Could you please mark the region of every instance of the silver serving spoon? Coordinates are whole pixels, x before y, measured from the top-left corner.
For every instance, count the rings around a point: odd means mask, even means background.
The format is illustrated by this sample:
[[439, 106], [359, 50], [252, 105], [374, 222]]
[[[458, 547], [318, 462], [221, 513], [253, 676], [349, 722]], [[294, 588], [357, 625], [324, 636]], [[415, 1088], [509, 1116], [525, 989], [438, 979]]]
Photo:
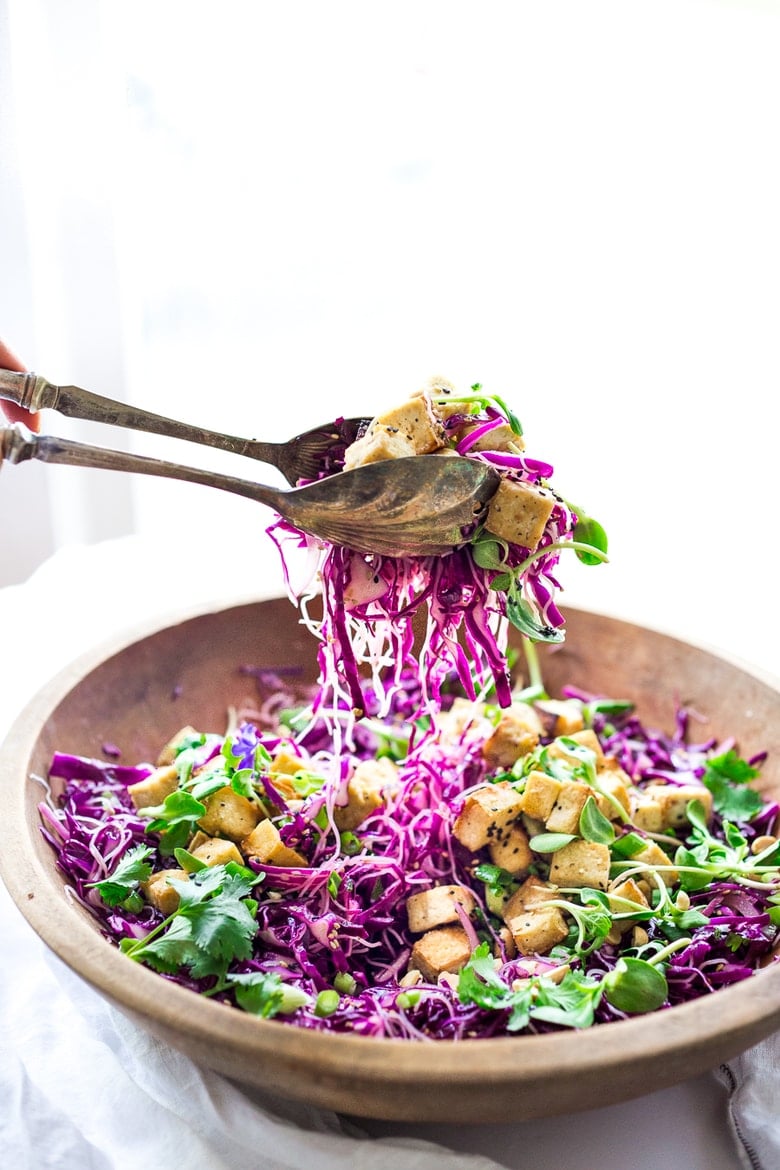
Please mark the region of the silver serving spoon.
[[5, 460], [14, 465], [30, 460], [92, 468], [127, 471], [194, 482], [244, 496], [269, 506], [297, 529], [329, 543], [345, 546], [361, 553], [376, 553], [394, 557], [443, 555], [466, 543], [485, 516], [487, 506], [499, 484], [500, 474], [487, 463], [454, 455], [424, 455], [383, 461], [340, 472], [301, 487], [284, 490], [204, 470], [119, 451], [94, 447], [52, 436], [37, 436], [20, 423], [0, 428], [0, 468]]
[[337, 470], [335, 463], [347, 446], [363, 433], [371, 422], [370, 418], [341, 419], [313, 428], [280, 444], [219, 433], [191, 425], [95, 394], [80, 387], [55, 385], [38, 374], [0, 370], [0, 399], [6, 399], [32, 412], [50, 409], [64, 416], [177, 438], [246, 456], [276, 467], [293, 487], [301, 480], [317, 479], [321, 473]]

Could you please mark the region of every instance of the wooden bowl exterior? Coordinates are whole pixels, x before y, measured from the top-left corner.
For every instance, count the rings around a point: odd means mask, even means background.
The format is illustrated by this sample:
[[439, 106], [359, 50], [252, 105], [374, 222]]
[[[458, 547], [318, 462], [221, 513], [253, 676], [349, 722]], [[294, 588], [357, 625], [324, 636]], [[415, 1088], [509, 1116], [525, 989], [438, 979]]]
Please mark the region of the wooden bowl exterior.
[[[309, 680], [315, 669], [313, 643], [286, 599], [203, 613], [127, 636], [73, 664], [40, 692], [18, 719], [0, 753], [0, 789], [5, 813], [0, 824], [0, 872], [14, 900], [37, 933], [70, 967], [140, 1025], [205, 1066], [278, 1095], [358, 1116], [425, 1122], [449, 1118], [462, 1123], [518, 1120], [567, 1113], [626, 1100], [679, 1082], [718, 1065], [780, 1028], [780, 963], [740, 984], [668, 1011], [579, 1032], [464, 1042], [415, 1043], [306, 1032], [278, 1022], [261, 1020], [200, 997], [131, 962], [105, 940], [88, 914], [65, 896], [52, 851], [41, 836], [37, 806], [43, 791], [29, 776], [44, 776], [55, 749], [99, 757], [106, 739], [118, 745], [127, 763], [152, 758], [165, 740], [186, 722], [214, 732], [223, 728], [227, 709], [255, 696], [251, 679], [240, 673], [239, 666], [300, 666]], [[635, 701], [647, 724], [671, 729], [676, 699], [690, 705], [702, 716], [701, 737], [736, 735], [744, 755], [766, 749], [770, 754], [759, 787], [780, 798], [780, 694], [776, 683], [713, 654], [645, 628], [582, 611], [568, 611], [566, 644], [542, 651], [544, 678], [552, 694], [565, 683]]]

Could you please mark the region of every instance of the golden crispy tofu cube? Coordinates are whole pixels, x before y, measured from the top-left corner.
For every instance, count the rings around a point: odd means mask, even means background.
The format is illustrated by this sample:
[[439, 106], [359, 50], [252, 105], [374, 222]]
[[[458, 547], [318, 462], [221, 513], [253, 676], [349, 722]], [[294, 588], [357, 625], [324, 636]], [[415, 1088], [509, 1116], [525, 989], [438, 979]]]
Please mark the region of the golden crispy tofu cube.
[[468, 961], [471, 953], [468, 936], [461, 926], [442, 926], [423, 935], [413, 946], [409, 962], [409, 968], [418, 970], [427, 982], [435, 983], [442, 973], [458, 973]]
[[584, 722], [581, 704], [574, 700], [546, 700], [540, 705], [544, 714], [552, 720], [551, 733], [556, 736], [570, 736], [584, 729]]
[[556, 502], [554, 496], [549, 490], [528, 483], [502, 479], [489, 505], [486, 526], [489, 532], [511, 543], [534, 551], [538, 546]]
[[278, 829], [271, 820], [262, 820], [240, 844], [241, 850], [245, 857], [255, 859], [264, 864], [288, 868], [308, 867], [308, 862], [302, 854], [284, 844]]
[[210, 838], [189, 850], [192, 854], [206, 865], [210, 867], [218, 865], [224, 865], [231, 861], [240, 865], [244, 865], [244, 859], [234, 842], [219, 838]]
[[657, 842], [649, 840], [644, 848], [632, 856], [630, 860], [633, 865], [639, 863], [657, 868], [659, 875], [667, 886], [672, 886], [679, 880], [679, 873], [673, 866], [669, 857]]
[[352, 778], [374, 787], [379, 791], [390, 790], [394, 789], [398, 783], [398, 767], [396, 763], [387, 757], [378, 758], [361, 761], [356, 765]]
[[[432, 375], [424, 385], [414, 392], [413, 397], [427, 396], [431, 398], [453, 395], [457, 396], [457, 389], [450, 380], [442, 375]], [[446, 403], [445, 408], [452, 406], [457, 407], [457, 412], [461, 412], [464, 408], [464, 403]], [[440, 404], [432, 403], [433, 408], [438, 417]]]
[[183, 882], [189, 880], [189, 875], [182, 869], [173, 868], [159, 871], [153, 874], [148, 881], [141, 883], [141, 889], [148, 902], [161, 912], [166, 917], [174, 912], [179, 906], [179, 894], [174, 887], [170, 885], [168, 879], [178, 880]]
[[288, 745], [282, 744], [274, 754], [269, 770], [269, 780], [271, 784], [284, 800], [288, 802], [296, 799], [298, 795], [293, 779], [296, 774], [307, 769], [307, 761], [291, 750]]
[[632, 822], [637, 828], [650, 833], [661, 833], [663, 829], [662, 807], [657, 801], [643, 794], [638, 794], [634, 796], [633, 809], [631, 815]]
[[546, 821], [546, 827], [549, 832], [562, 833], [577, 833], [581, 814], [588, 797], [595, 796], [594, 790], [587, 785], [576, 781], [568, 781], [562, 783], [554, 805]]
[[406, 900], [406, 905], [409, 928], [413, 933], [423, 933], [442, 925], [459, 921], [458, 905], [464, 908], [469, 915], [476, 905], [475, 899], [471, 891], [464, 887], [456, 885], [443, 885], [424, 890], [409, 896]]
[[535, 909], [559, 895], [556, 887], [532, 875], [527, 878], [523, 883], [509, 898], [505, 905], [503, 913], [504, 921], [507, 922], [528, 910]]
[[249, 834], [263, 814], [258, 805], [236, 792], [229, 786], [224, 786], [203, 800], [207, 812], [198, 822], [199, 827], [210, 836], [224, 836], [238, 843]]
[[[633, 878], [624, 879], [618, 878], [609, 883], [609, 890], [608, 897], [613, 913], [622, 914], [628, 912], [629, 908], [624, 902], [636, 904], [640, 909], [649, 909], [649, 902]], [[634, 917], [616, 921], [612, 924], [619, 929], [621, 934], [633, 928], [637, 921]]]
[[136, 809], [148, 807], [154, 807], [163, 803], [166, 797], [177, 790], [179, 782], [178, 772], [175, 766], [168, 765], [158, 768], [142, 781], [129, 785], [127, 790]]
[[368, 816], [383, 804], [381, 790], [369, 782], [353, 776], [348, 785], [348, 803], [343, 806], [335, 806], [333, 812], [334, 823], [340, 832], [351, 831], [358, 827]]
[[505, 827], [519, 816], [521, 811], [521, 796], [507, 781], [479, 787], [467, 796], [462, 809], [453, 826], [453, 834], [465, 847], [473, 852], [485, 846]]
[[626, 814], [630, 815], [631, 809], [630, 791], [632, 787], [628, 776], [613, 757], [605, 759], [604, 766], [597, 770], [597, 780], [599, 791], [596, 800], [600, 811], [610, 820], [623, 820], [620, 809]]
[[363, 761], [356, 766], [355, 771], [348, 784], [347, 793], [348, 798], [346, 806], [334, 806], [334, 821], [340, 832], [351, 831], [358, 827], [367, 817], [384, 803], [383, 790], [397, 784], [397, 767], [389, 758], [378, 759]]
[[449, 742], [457, 742], [472, 732], [477, 732], [490, 725], [486, 723], [484, 704], [457, 697], [448, 711], [437, 712], [434, 716], [434, 722], [443, 740]]
[[376, 432], [368, 432], [349, 446], [345, 454], [345, 470], [350, 470], [373, 463], [411, 456], [417, 453], [401, 434], [381, 430]]
[[489, 844], [489, 851], [491, 862], [514, 876], [518, 876], [526, 871], [533, 861], [533, 855], [529, 845], [528, 835], [520, 824], [514, 823], [500, 830]]
[[[469, 450], [474, 451], [495, 451], [504, 452], [513, 450], [522, 451], [525, 445], [523, 437], [516, 434], [508, 423], [502, 423], [492, 429], [476, 441]], [[472, 425], [467, 425], [458, 431], [458, 438], [465, 438], [483, 423]]]
[[543, 730], [541, 720], [534, 708], [524, 703], [517, 703], [503, 712], [494, 730], [483, 745], [483, 757], [490, 768], [510, 768], [522, 756], [533, 750], [537, 745]]
[[[596, 759], [596, 765], [597, 769], [604, 765], [605, 759], [603, 750], [596, 734], [592, 729], [587, 728], [564, 737], [594, 752]], [[551, 758], [558, 758], [568, 761], [572, 760], [571, 752], [564, 743], [559, 743], [554, 739], [548, 748], [548, 753]]]
[[188, 851], [192, 853], [201, 845], [213, 839], [199, 829], [198, 829], [189, 840], [187, 846]]
[[300, 756], [289, 748], [287, 744], [282, 744], [274, 752], [270, 770], [274, 773], [293, 776], [301, 770], [306, 770], [307, 765], [305, 760]]
[[165, 745], [161, 751], [157, 759], [158, 766], [163, 766], [172, 764], [175, 760], [179, 749], [183, 743], [200, 734], [195, 728], [188, 725], [179, 730]]
[[608, 845], [578, 839], [571, 842], [553, 854], [550, 866], [550, 881], [561, 887], [589, 888], [606, 890], [609, 882], [610, 856]]
[[688, 823], [687, 805], [695, 799], [703, 805], [707, 819], [711, 819], [713, 803], [712, 792], [700, 785], [651, 784], [644, 791], [646, 797], [654, 802], [660, 810], [660, 828], [652, 831], [663, 832], [668, 829], [680, 828]]
[[345, 470], [391, 458], [428, 454], [433, 452], [445, 445], [445, 432], [442, 424], [429, 409], [426, 399], [418, 396], [375, 418], [370, 425], [366, 434], [348, 447], [345, 454]]
[[523, 955], [546, 954], [556, 945], [564, 941], [568, 934], [568, 926], [563, 913], [558, 907], [548, 906], [538, 906], [522, 912], [507, 923], [519, 953]]
[[523, 795], [523, 812], [529, 816], [544, 823], [551, 813], [560, 792], [562, 785], [559, 781], [540, 771], [534, 770], [528, 774]]

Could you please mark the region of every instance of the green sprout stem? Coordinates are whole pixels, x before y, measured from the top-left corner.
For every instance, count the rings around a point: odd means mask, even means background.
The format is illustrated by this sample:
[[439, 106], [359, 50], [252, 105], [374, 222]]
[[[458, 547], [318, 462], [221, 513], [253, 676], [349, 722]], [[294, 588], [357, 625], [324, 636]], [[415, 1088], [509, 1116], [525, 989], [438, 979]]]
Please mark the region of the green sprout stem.
[[691, 937], [682, 937], [664, 947], [646, 960], [650, 965], [654, 966], [664, 962], [671, 954], [683, 949], [692, 943]]
[[566, 541], [557, 541], [539, 548], [525, 559], [521, 564], [510, 571], [517, 576], [522, 575], [535, 561], [554, 551], [571, 549], [570, 550], [587, 552], [595, 556], [604, 563], [608, 563], [608, 556], [596, 547], [581, 541], [568, 540]]

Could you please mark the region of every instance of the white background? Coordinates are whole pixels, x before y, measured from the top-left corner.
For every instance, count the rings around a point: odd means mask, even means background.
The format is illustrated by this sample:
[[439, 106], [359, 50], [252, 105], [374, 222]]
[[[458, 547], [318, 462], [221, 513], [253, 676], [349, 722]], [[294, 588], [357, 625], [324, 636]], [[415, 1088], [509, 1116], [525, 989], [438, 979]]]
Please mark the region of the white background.
[[[780, 647], [773, 605], [777, 490], [775, 398], [780, 378], [780, 169], [780, 5], [710, 0], [555, 0], [549, 3], [221, 3], [0, 0], [2, 239], [0, 330], [38, 372], [221, 429], [280, 439], [336, 413], [370, 413], [403, 398], [433, 372], [504, 395], [521, 416], [530, 453], [554, 463], [556, 487], [601, 519], [611, 537], [611, 564], [597, 569], [562, 563], [563, 601], [642, 620], [755, 660]], [[263, 541], [264, 511], [254, 504], [195, 487], [28, 466], [5, 469], [0, 480], [0, 583], [19, 581], [53, 548], [133, 532], [171, 538], [171, 559], [224, 556], [227, 573], [248, 542]], [[134, 439], [49, 417], [46, 428], [280, 482], [270, 469], [152, 438]]]

